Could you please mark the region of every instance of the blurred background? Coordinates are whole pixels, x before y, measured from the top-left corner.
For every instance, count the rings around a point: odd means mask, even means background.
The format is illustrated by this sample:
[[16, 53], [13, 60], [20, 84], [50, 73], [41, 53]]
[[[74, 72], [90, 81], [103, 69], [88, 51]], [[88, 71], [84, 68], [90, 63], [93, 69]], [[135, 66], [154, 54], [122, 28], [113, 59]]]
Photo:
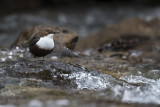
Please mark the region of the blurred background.
[[80, 39], [99, 31], [105, 27], [118, 22], [124, 19], [132, 17], [137, 17], [146, 20], [150, 20], [153, 18], [160, 18], [160, 1], [158, 0], [23, 0], [25, 1], [19, 0], [0, 0], [0, 46], [9, 46], [14, 42], [22, 28], [27, 27], [25, 26], [30, 26], [42, 24], [50, 24], [54, 26], [61, 26], [66, 27], [73, 30], [77, 32], [80, 38]]
[[[34, 58], [26, 48], [22, 48], [16, 47], [11, 49], [9, 48], [0, 48], [0, 104], [16, 104], [14, 105], [0, 105], [0, 107], [16, 107], [16, 105], [22, 105], [32, 107], [41, 107], [44, 105], [62, 107], [106, 107], [106, 105], [109, 107], [140, 107], [144, 106], [151, 107], [159, 107], [160, 103], [160, 22], [160, 0], [0, 0], [0, 47], [9, 47], [17, 38], [19, 34], [24, 27], [45, 24], [49, 24], [54, 26], [65, 27], [78, 33], [79, 39], [77, 44], [76, 34], [68, 32], [68, 30], [62, 30], [62, 34], [58, 42], [60, 42], [59, 46], [65, 44], [64, 46], [73, 47], [76, 45], [74, 51], [64, 48], [59, 48], [43, 60]], [[24, 35], [30, 35], [24, 31], [17, 43], [26, 43]], [[67, 38], [63, 36], [67, 34]]]

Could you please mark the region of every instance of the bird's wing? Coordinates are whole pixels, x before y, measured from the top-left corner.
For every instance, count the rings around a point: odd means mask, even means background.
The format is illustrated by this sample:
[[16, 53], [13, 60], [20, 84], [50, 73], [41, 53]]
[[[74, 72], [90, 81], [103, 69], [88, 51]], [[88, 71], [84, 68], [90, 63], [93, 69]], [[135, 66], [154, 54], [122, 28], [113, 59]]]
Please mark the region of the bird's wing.
[[32, 38], [29, 43], [29, 46], [33, 46], [34, 45], [39, 41], [40, 37], [36, 36]]

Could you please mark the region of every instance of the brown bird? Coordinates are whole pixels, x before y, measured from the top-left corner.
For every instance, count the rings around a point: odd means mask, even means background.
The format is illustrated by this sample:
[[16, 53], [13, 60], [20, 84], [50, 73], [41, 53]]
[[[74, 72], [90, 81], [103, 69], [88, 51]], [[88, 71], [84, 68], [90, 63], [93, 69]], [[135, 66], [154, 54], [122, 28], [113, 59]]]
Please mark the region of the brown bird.
[[54, 34], [56, 34], [60, 32], [58, 31], [54, 31], [51, 29], [45, 29], [35, 34], [33, 38], [29, 41], [29, 49], [32, 54], [36, 57], [43, 57], [47, 55], [52, 52], [55, 46], [54, 39]]

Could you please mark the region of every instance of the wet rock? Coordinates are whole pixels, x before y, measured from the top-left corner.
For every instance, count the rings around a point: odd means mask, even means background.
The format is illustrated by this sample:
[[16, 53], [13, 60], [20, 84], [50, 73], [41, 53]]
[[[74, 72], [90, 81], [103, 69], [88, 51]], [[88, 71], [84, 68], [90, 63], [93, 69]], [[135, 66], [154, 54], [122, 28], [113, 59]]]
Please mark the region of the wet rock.
[[[87, 37], [79, 41], [77, 45], [76, 50], [83, 50], [92, 48], [95, 49], [99, 48], [100, 46], [104, 46], [104, 44], [109, 44], [109, 43], [113, 44], [116, 43], [120, 44], [120, 48], [123, 49], [134, 47], [133, 45], [137, 44], [137, 39], [139, 42], [147, 40], [146, 39], [146, 38], [150, 38], [150, 40], [154, 39], [156, 36], [160, 34], [160, 32], [158, 28], [160, 27], [160, 21], [159, 19], [155, 19], [147, 21], [146, 21], [142, 19], [134, 18], [129, 18], [131, 19], [127, 19], [120, 22], [107, 27], [103, 29], [97, 33]], [[125, 41], [128, 39], [123, 39], [122, 40], [120, 39], [124, 37], [122, 36], [125, 36], [125, 38], [133, 38], [132, 42], [131, 39], [129, 41]], [[127, 42], [129, 43], [128, 46], [124, 46]], [[116, 46], [112, 47], [115, 48], [119, 48]], [[136, 35], [136, 37], [133, 37], [133, 35]], [[123, 43], [121, 45], [120, 41], [121, 42]], [[147, 46], [147, 43], [146, 44]]]
[[75, 52], [65, 47], [58, 49], [53, 52], [53, 53], [47, 56], [51, 57], [53, 56], [60, 57], [78, 57], [79, 55], [79, 53], [77, 52]]
[[53, 84], [51, 85], [58, 86], [67, 88], [75, 88], [77, 87], [75, 82], [74, 79], [70, 79], [62, 75], [71, 75], [71, 73], [76, 72], [88, 72], [88, 71], [84, 69], [79, 66], [69, 64], [61, 62], [51, 61], [35, 61], [31, 62], [25, 61], [21, 61], [16, 62], [11, 62], [7, 67], [6, 65], [3, 69], [5, 70], [4, 75], [7, 76], [17, 78], [30, 78], [41, 79], [45, 81], [52, 81]]
[[16, 84], [20, 82], [20, 79], [11, 77], [7, 77], [4, 76], [0, 77], [0, 82], [2, 85], [11, 84]]
[[47, 29], [49, 29], [55, 31], [60, 31], [60, 33], [54, 36], [56, 37], [54, 37], [56, 44], [56, 48], [59, 48], [57, 49], [64, 47], [66, 47], [70, 49], [74, 49], [75, 46], [77, 42], [78, 38], [77, 33], [66, 28], [62, 27], [56, 27], [49, 25], [36, 25], [38, 26], [28, 27], [27, 27], [23, 29], [22, 30], [19, 35], [15, 42], [11, 45], [11, 47], [20, 46], [18, 47], [23, 47], [27, 46], [27, 45], [29, 41], [34, 35], [35, 34], [42, 30]]
[[0, 85], [0, 90], [4, 88], [5, 88], [5, 86], [1, 84]]
[[108, 50], [115, 51], [125, 51], [133, 49], [135, 49], [137, 46], [138, 48], [142, 45], [147, 45], [145, 44], [149, 43], [150, 38], [146, 36], [129, 35], [124, 35], [126, 36], [122, 36], [118, 38], [113, 40], [107, 41], [107, 43], [102, 46], [102, 47], [98, 49], [99, 52], [103, 52]]
[[[151, 96], [155, 97], [156, 99], [159, 98], [159, 91], [156, 91], [156, 96], [155, 94], [154, 87], [159, 90], [159, 81], [153, 79], [156, 79], [160, 78], [159, 71], [159, 64], [154, 62], [147, 62], [143, 61], [139, 63], [131, 63], [127, 60], [123, 60], [117, 57], [111, 56], [113, 57], [99, 56], [83, 56], [79, 57], [61, 57], [54, 60], [49, 59], [43, 60], [36, 60], [32, 61], [32, 59], [5, 62], [1, 62], [1, 66], [0, 73], [1, 75], [0, 82], [6, 86], [0, 90], [0, 98], [3, 99], [0, 103], [3, 102], [6, 97], [9, 99], [15, 98], [27, 101], [30, 100], [34, 100], [34, 99], [42, 101], [42, 103], [48, 100], [53, 101], [60, 99], [65, 99], [73, 101], [80, 101], [84, 102], [86, 100], [95, 104], [96, 100], [98, 105], [101, 100], [107, 104], [109, 104], [105, 102], [112, 101], [115, 105], [115, 98], [118, 103], [126, 104], [121, 102], [133, 101], [132, 100], [134, 97], [134, 104], [137, 102], [145, 101], [145, 103], [155, 102], [155, 104], [159, 104], [159, 100], [153, 101]], [[129, 91], [131, 97], [127, 97]], [[143, 96], [139, 96], [139, 93], [143, 93]], [[133, 51], [130, 57], [134, 56]], [[138, 89], [138, 94], [134, 96], [137, 91]], [[140, 97], [140, 101], [136, 99]], [[122, 52], [118, 54], [123, 54]], [[147, 97], [147, 99], [143, 99]]]

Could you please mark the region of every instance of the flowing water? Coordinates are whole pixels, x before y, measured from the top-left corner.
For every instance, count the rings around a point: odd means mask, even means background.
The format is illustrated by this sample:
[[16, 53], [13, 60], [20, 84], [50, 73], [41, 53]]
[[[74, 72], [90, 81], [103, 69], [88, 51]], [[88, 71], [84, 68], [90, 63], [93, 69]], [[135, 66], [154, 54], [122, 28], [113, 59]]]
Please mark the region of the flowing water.
[[[158, 62], [153, 61], [149, 61], [145, 63], [141, 63], [133, 64], [126, 62], [114, 63], [108, 62], [109, 58], [105, 57], [101, 59], [97, 59], [96, 57], [84, 56], [78, 56], [78, 58], [71, 58], [71, 63], [67, 63], [66, 58], [57, 57], [54, 60], [54, 56], [47, 58], [50, 60], [44, 61], [39, 61], [35, 62], [28, 50], [17, 47], [13, 49], [1, 49], [0, 54], [0, 60], [1, 64], [0, 73], [0, 98], [2, 99], [0, 102], [0, 107], [13, 107], [20, 106], [27, 107], [25, 106], [34, 107], [49, 107], [54, 105], [56, 107], [70, 107], [74, 106], [79, 107], [84, 107], [105, 106], [105, 105], [118, 107], [117, 106], [122, 103], [125, 104], [121, 106], [130, 106], [126, 104], [155, 104], [154, 106], [160, 103], [160, 67]], [[18, 14], [11, 14], [7, 16], [1, 18], [0, 23], [0, 43], [6, 46], [10, 45], [14, 41], [22, 27], [30, 25], [44, 24], [48, 24], [64, 26], [68, 27], [75, 30], [82, 37], [95, 32], [105, 26], [116, 22], [128, 17], [132, 17], [136, 16], [146, 20], [149, 20], [155, 17], [160, 18], [159, 12], [160, 8], [146, 8], [148, 9], [139, 8], [135, 9], [127, 7], [125, 8], [117, 8], [114, 10], [110, 10], [109, 8], [101, 9], [97, 8], [89, 9], [83, 13], [81, 12], [73, 14], [64, 12], [56, 13], [52, 13], [52, 11], [43, 10], [38, 12]], [[45, 99], [41, 99], [40, 97], [27, 96], [25, 93], [32, 90], [36, 90], [34, 87], [39, 88], [37, 92], [42, 91], [43, 95], [39, 94]], [[108, 65], [109, 67], [105, 69], [115, 72], [114, 73], [119, 76], [117, 77], [108, 73], [101, 72], [102, 65]], [[90, 69], [95, 67], [93, 62], [95, 62], [100, 69]], [[73, 60], [77, 59], [84, 61], [78, 62], [75, 65]], [[133, 53], [137, 58], [139, 55], [139, 53]], [[89, 63], [90, 68], [84, 67]], [[32, 94], [36, 96], [36, 91], [30, 94]], [[17, 94], [20, 98], [16, 98]], [[49, 96], [50, 97], [46, 97], [45, 94]], [[119, 69], [123, 67], [123, 70]], [[50, 94], [53, 95], [51, 98]]]
[[[117, 64], [112, 64], [112, 67], [108, 69], [115, 71], [120, 70], [119, 68], [123, 66], [124, 67], [128, 65], [129, 69], [122, 72], [128, 73], [117, 78], [108, 74], [92, 70], [86, 69], [85, 67], [77, 65], [70, 65], [66, 63], [60, 62], [56, 60], [51, 61], [36, 61], [38, 62], [32, 61], [22, 60], [16, 61], [22, 57], [25, 58], [32, 58], [28, 50], [21, 49], [17, 46], [15, 49], [9, 50], [5, 50], [1, 51], [0, 55], [1, 65], [0, 74], [1, 78], [0, 81], [1, 89], [1, 93], [0, 91], [1, 96], [14, 96], [19, 93], [15, 91], [24, 87], [43, 87], [51, 89], [57, 88], [60, 89], [64, 89], [68, 90], [73, 91], [72, 94], [76, 90], [81, 92], [82, 90], [86, 99], [93, 99], [119, 102], [128, 103], [160, 104], [160, 69], [158, 63], [148, 63], [136, 64], [134, 65], [125, 63]], [[20, 104], [20, 106], [26, 106], [33, 107], [34, 105], [38, 105], [35, 107], [48, 106], [48, 107], [53, 104], [59, 107], [68, 106], [74, 106], [80, 102], [75, 99], [61, 99], [47, 100], [43, 101], [36, 99], [30, 100], [29, 102], [24, 104]], [[3, 107], [14, 107], [15, 105], [11, 103], [11, 105], [6, 105]], [[12, 89], [15, 84], [18, 88], [16, 90]], [[91, 106], [91, 104], [86, 103], [85, 106]], [[90, 93], [94, 94], [90, 96], [87, 95]], [[90, 58], [92, 59], [92, 61], [97, 59]], [[2, 99], [1, 103], [4, 103]], [[11, 85], [10, 88], [7, 86]], [[79, 58], [82, 59], [84, 58]], [[45, 76], [42, 75], [47, 75]], [[95, 104], [96, 106], [96, 101]]]

